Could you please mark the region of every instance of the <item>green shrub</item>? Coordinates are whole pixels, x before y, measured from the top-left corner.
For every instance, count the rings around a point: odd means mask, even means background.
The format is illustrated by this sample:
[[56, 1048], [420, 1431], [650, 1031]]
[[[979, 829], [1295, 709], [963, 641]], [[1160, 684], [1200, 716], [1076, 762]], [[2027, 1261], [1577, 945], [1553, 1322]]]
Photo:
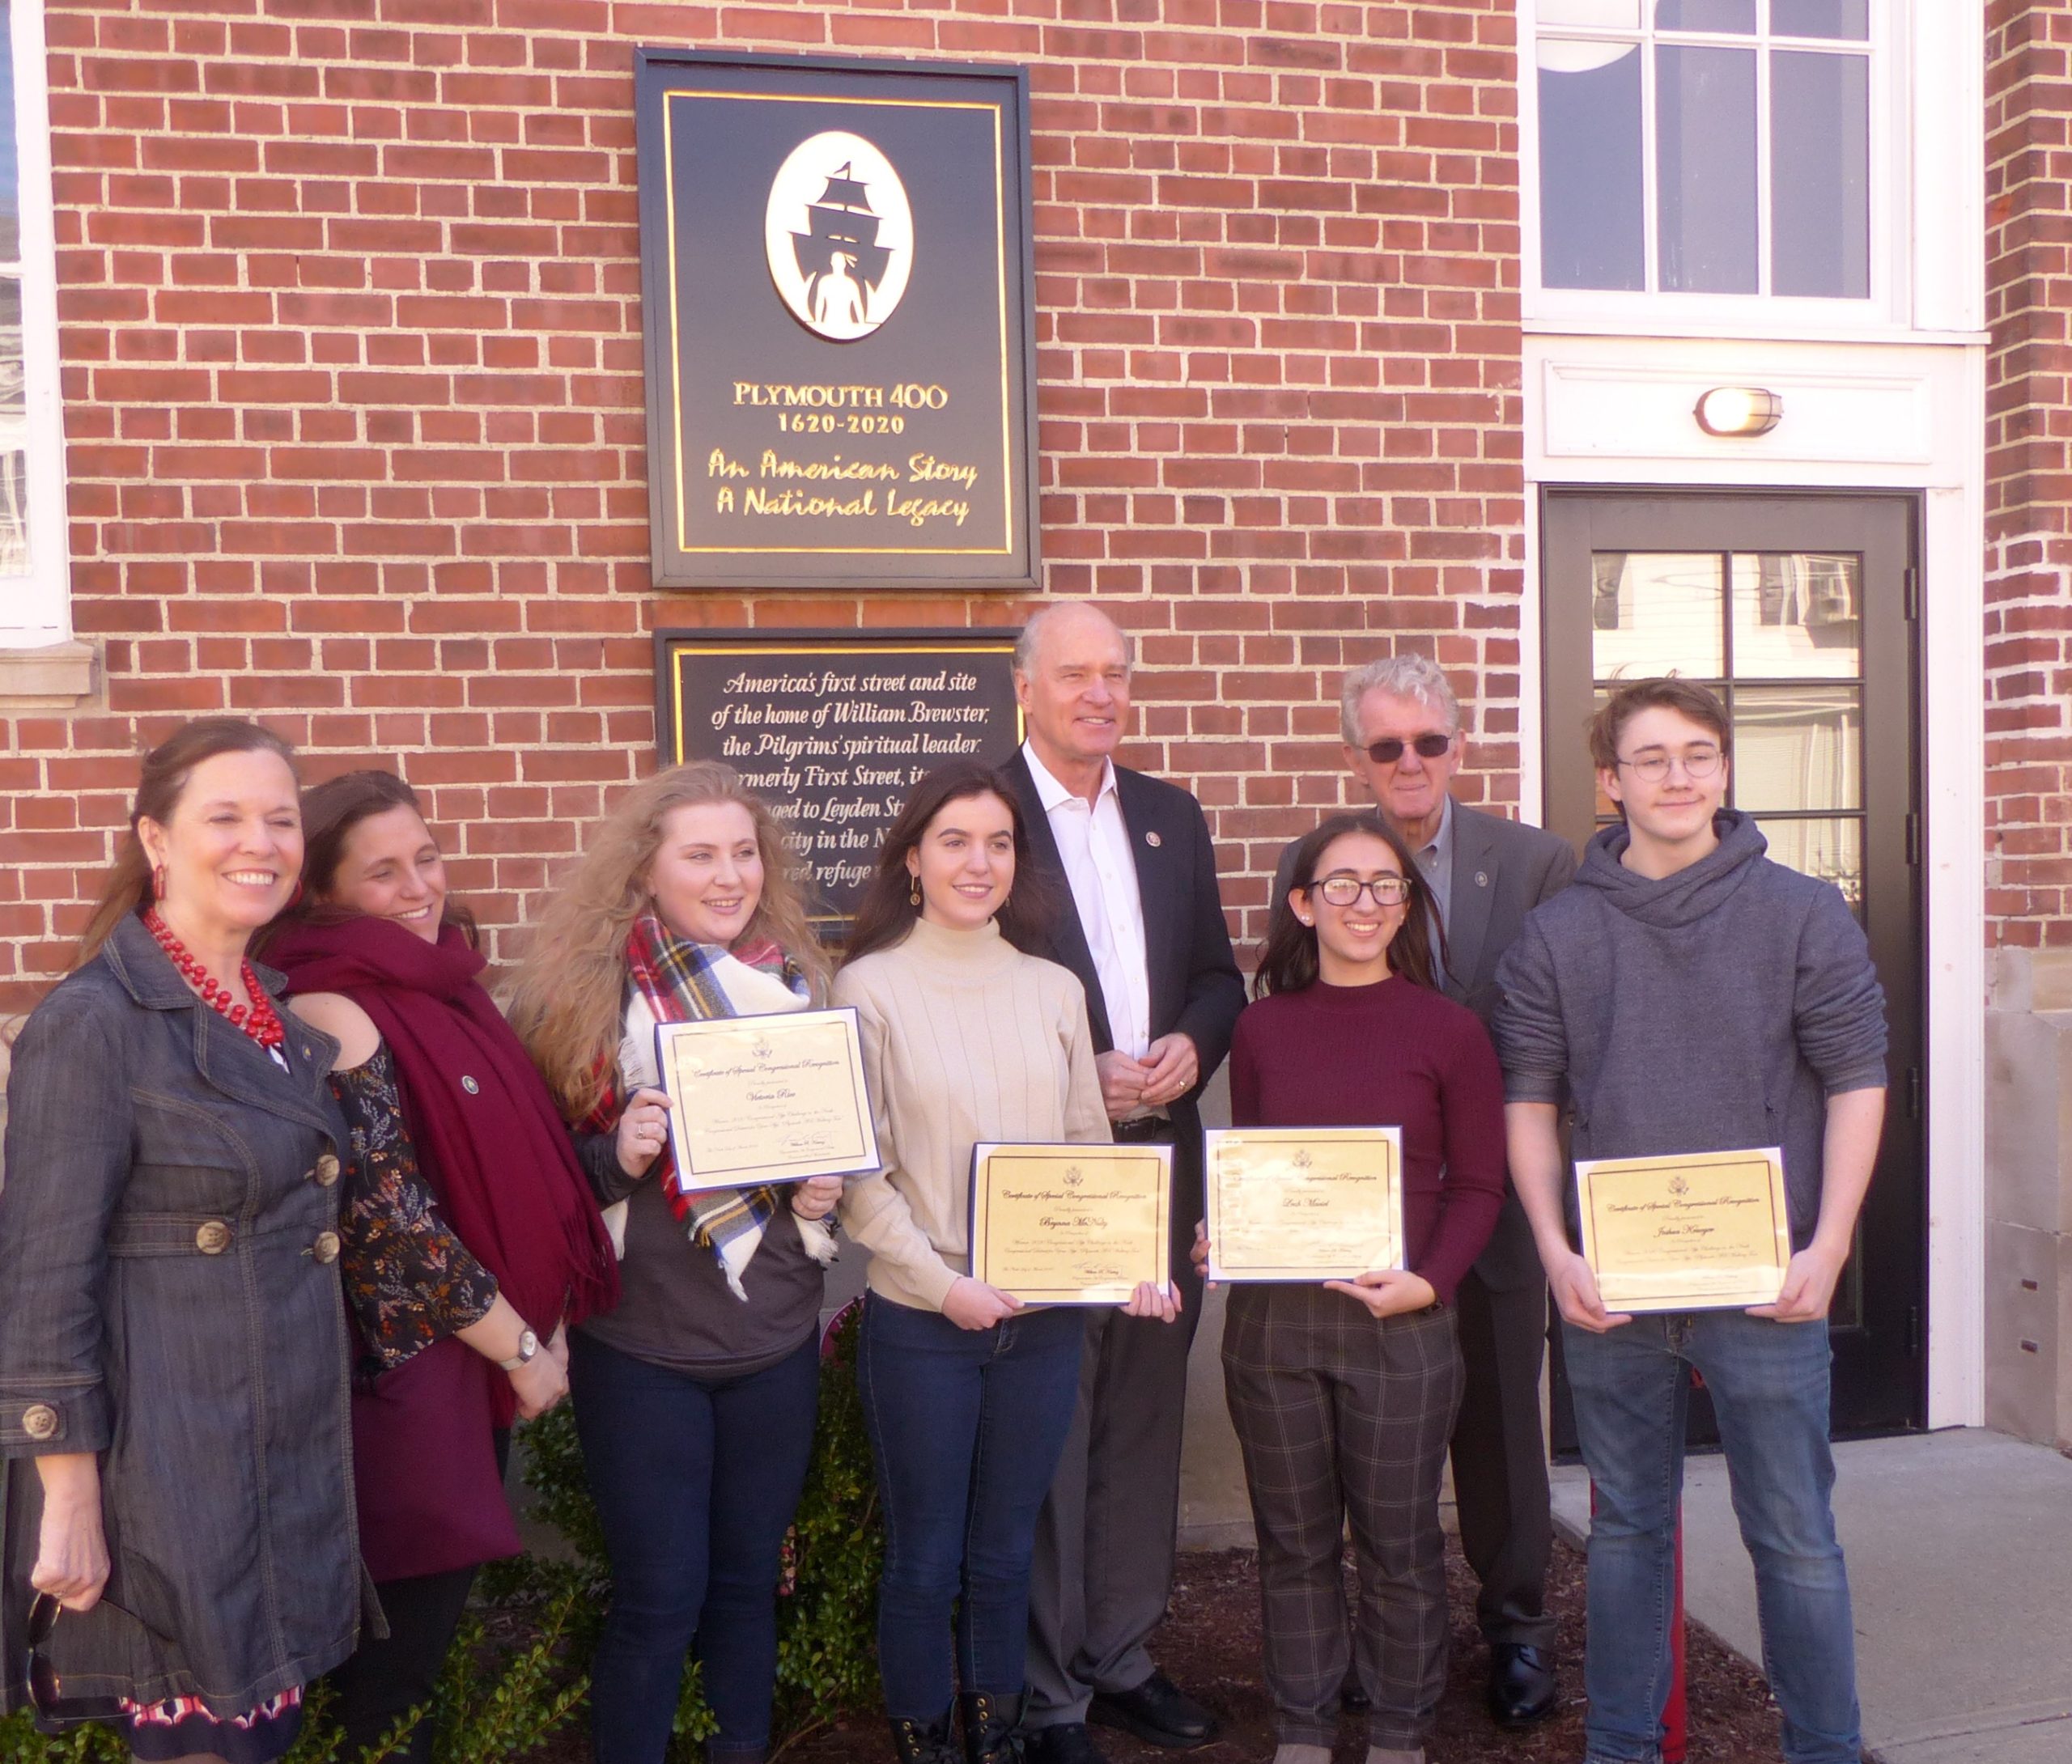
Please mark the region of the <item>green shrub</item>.
[[[434, 1699], [439, 1722], [436, 1764], [477, 1764], [523, 1758], [576, 1716], [587, 1699], [589, 1665], [609, 1596], [609, 1571], [598, 1520], [587, 1490], [571, 1414], [567, 1404], [520, 1430], [533, 1515], [558, 1531], [568, 1549], [493, 1565], [480, 1577], [477, 1606], [464, 1622]], [[844, 1317], [821, 1367], [820, 1404], [813, 1453], [787, 1558], [780, 1598], [773, 1750], [878, 1698], [873, 1616], [883, 1547], [873, 1469], [855, 1378], [857, 1312]], [[36, 1735], [25, 1712], [0, 1723], [0, 1764], [127, 1764], [128, 1752], [108, 1728], [87, 1728], [55, 1741]], [[342, 1741], [321, 1685], [311, 1691], [303, 1732], [285, 1764], [341, 1764]], [[679, 1759], [688, 1764], [715, 1725], [694, 1668], [688, 1670], [675, 1724]]]

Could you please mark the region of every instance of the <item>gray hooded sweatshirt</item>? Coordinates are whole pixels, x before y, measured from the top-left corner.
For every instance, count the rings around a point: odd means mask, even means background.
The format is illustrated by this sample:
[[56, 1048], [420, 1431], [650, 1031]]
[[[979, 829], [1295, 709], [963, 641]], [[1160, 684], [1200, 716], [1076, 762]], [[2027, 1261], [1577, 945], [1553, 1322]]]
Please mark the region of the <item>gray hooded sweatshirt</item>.
[[[1654, 1156], [1781, 1146], [1794, 1250], [1806, 1247], [1818, 1222], [1827, 1096], [1885, 1084], [1884, 1001], [1862, 932], [1836, 888], [1768, 860], [1765, 839], [1747, 815], [1727, 809], [1715, 817], [1718, 848], [1667, 879], [1650, 880], [1621, 866], [1630, 836], [1624, 824], [1604, 829], [1590, 842], [1573, 884], [1530, 914], [1497, 971], [1503, 998], [1492, 1023], [1509, 1101], [1574, 1104], [1573, 1151], [1577, 1159]], [[1572, 1235], [1576, 1228], [1573, 1188], [1567, 1203]]]

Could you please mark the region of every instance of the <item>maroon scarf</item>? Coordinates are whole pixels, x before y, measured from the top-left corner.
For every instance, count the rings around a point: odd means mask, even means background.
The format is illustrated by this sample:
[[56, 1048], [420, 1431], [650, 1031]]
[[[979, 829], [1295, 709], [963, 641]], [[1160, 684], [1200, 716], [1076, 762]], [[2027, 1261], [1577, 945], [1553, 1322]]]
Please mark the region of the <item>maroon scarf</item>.
[[554, 1103], [522, 1045], [477, 979], [487, 964], [453, 925], [443, 927], [435, 947], [397, 923], [363, 916], [329, 923], [291, 924], [265, 948], [261, 959], [286, 973], [291, 993], [336, 992], [352, 1000], [370, 1016], [394, 1059], [405, 1119], [420, 1167], [452, 1230], [498, 1279], [504, 1295], [544, 1338], [563, 1320], [572, 1325], [617, 1303], [618, 1273], [609, 1238]]

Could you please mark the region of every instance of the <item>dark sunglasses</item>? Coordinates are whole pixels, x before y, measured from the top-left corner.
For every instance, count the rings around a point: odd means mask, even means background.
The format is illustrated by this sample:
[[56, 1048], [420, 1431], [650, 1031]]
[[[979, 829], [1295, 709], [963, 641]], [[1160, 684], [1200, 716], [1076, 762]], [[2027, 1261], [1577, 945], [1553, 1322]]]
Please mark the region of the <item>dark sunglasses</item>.
[[[40, 1592], [32, 1604], [25, 1628], [27, 1647], [23, 1673], [32, 1709], [37, 1716], [50, 1721], [74, 1720], [107, 1715], [110, 1706], [107, 1698], [64, 1698], [61, 1676], [43, 1652], [64, 1608], [55, 1595]], [[157, 1632], [123, 1607], [104, 1597], [99, 1603], [126, 1617], [155, 1635]]]
[[1454, 738], [1450, 735], [1429, 731], [1416, 737], [1409, 744], [1394, 737], [1383, 738], [1369, 745], [1365, 750], [1371, 761], [1377, 765], [1393, 765], [1401, 759], [1407, 746], [1412, 748], [1421, 758], [1434, 761], [1449, 751]]

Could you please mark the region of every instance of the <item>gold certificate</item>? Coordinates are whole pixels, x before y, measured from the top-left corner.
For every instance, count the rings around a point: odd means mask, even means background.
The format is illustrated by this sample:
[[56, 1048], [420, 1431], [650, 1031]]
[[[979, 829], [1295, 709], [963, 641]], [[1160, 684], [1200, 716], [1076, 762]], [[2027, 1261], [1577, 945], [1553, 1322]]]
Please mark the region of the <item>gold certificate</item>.
[[846, 1007], [656, 1025], [656, 1065], [671, 1103], [669, 1130], [673, 1156], [682, 1185], [689, 1191], [797, 1181], [817, 1176], [870, 1173], [881, 1168], [862, 1063], [856, 1011]]
[[1172, 1147], [1162, 1145], [979, 1143], [974, 1149], [971, 1215], [971, 1274], [1030, 1304], [1119, 1304], [1128, 1301], [1140, 1283], [1165, 1287], [1170, 1281], [1170, 1169]]
[[1206, 1134], [1206, 1225], [1209, 1245], [1208, 1278], [1221, 1282], [1281, 1282], [1349, 1279], [1367, 1271], [1402, 1268], [1404, 1256], [1401, 1197], [1401, 1130], [1396, 1126], [1213, 1130]]
[[1777, 1147], [1688, 1155], [1582, 1161], [1576, 1165], [1583, 1254], [1594, 1272], [1604, 1308], [1612, 1312], [1735, 1308], [1773, 1303], [1781, 1288], [1791, 1250], [1781, 1153]]

